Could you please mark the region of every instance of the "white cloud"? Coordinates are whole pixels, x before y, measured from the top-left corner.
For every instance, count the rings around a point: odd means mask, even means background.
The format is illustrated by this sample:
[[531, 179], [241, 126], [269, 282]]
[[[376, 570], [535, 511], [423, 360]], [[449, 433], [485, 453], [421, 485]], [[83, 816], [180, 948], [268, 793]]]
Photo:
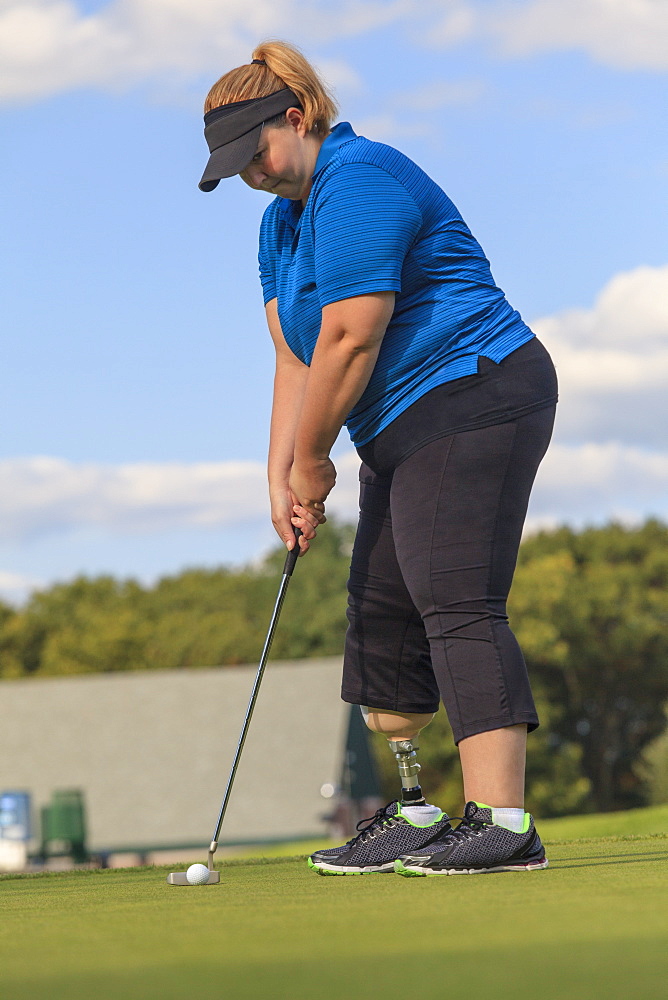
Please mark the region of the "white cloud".
[[[531, 501], [527, 523], [527, 531], [568, 523], [576, 527], [594, 523], [600, 524], [612, 520], [635, 523], [654, 515], [668, 522], [668, 447], [661, 450], [625, 445], [615, 441], [605, 443], [585, 442], [571, 445], [556, 442], [551, 445], [539, 470]], [[349, 452], [337, 462], [338, 482], [328, 504], [328, 510], [351, 522], [357, 521], [357, 477], [359, 461], [355, 452]]]
[[[609, 344], [620, 347], [633, 346], [641, 350], [652, 350], [659, 344], [668, 345], [668, 265], [654, 267], [641, 266], [613, 277], [602, 290], [597, 298], [593, 311], [580, 313], [583, 331], [600, 345]], [[581, 340], [581, 333], [577, 331], [571, 335], [571, 340]]]
[[400, 115], [389, 112], [385, 112], [357, 120], [355, 124], [356, 133], [374, 141], [389, 142], [419, 136], [429, 136], [433, 131], [433, 127], [424, 119], [412, 120], [404, 114]]
[[[610, 518], [637, 519], [653, 514], [668, 518], [668, 436], [666, 414], [668, 382], [668, 267], [640, 267], [611, 278], [590, 309], [567, 310], [532, 324], [555, 358], [561, 382], [561, 403], [555, 440], [540, 470], [532, 503], [530, 524], [600, 521]], [[52, 456], [0, 460], [0, 538], [14, 545], [50, 536], [73, 537], [84, 528], [114, 538], [196, 529], [202, 531], [267, 522], [269, 511], [264, 464], [259, 462], [133, 463], [114, 465], [69, 462]], [[348, 449], [337, 457], [338, 483], [327, 504], [328, 511], [350, 521], [356, 520], [359, 461], [355, 452]], [[12, 580], [0, 580], [0, 589], [13, 586]], [[14, 581], [19, 591], [31, 581]]]
[[581, 50], [599, 62], [615, 68], [661, 71], [668, 69], [668, 4], [663, 0], [450, 0], [446, 5], [440, 0], [430, 6], [439, 13], [432, 27], [421, 38], [422, 43], [435, 47], [451, 47], [471, 39], [489, 38], [506, 56], [515, 57], [547, 51]]
[[396, 99], [396, 103], [402, 107], [406, 107], [419, 112], [433, 112], [445, 107], [450, 106], [470, 104], [480, 99], [484, 91], [484, 82], [476, 80], [470, 80], [448, 81], [440, 79], [436, 79], [428, 84], [417, 89], [399, 94]]
[[183, 526], [208, 527], [258, 515], [266, 505], [265, 474], [260, 462], [192, 463], [136, 463], [117, 466], [87, 463], [74, 463], [52, 457], [31, 457], [0, 461], [0, 536], [8, 539], [27, 538], [89, 526], [101, 527], [112, 532], [152, 532]]
[[[75, 546], [78, 572], [88, 565], [90, 540], [111, 539], [115, 545], [125, 545], [124, 539], [141, 539], [145, 549], [150, 535], [169, 540], [171, 534], [194, 528], [204, 533], [242, 526], [248, 537], [273, 538], [261, 530], [268, 525], [269, 508], [263, 463], [255, 462], [197, 463], [137, 463], [117, 466], [75, 463], [53, 458], [24, 458], [0, 462], [0, 522], [9, 551], [32, 550], [32, 560], [50, 538]], [[567, 523], [577, 526], [615, 519], [634, 523], [652, 514], [668, 520], [668, 450], [652, 450], [612, 443], [552, 444], [539, 472], [529, 512], [527, 530]], [[327, 503], [327, 513], [355, 523], [357, 516], [359, 458], [351, 449], [336, 458], [338, 481]], [[46, 583], [20, 573], [0, 570], [0, 593], [13, 602], [22, 601], [30, 591]], [[109, 553], [100, 561], [98, 552], [94, 573], [109, 562]], [[47, 575], [63, 578], [63, 570], [53, 567]], [[239, 556], [246, 561], [253, 553], [247, 550]], [[132, 571], [141, 576], [141, 566]]]
[[551, 50], [582, 50], [601, 63], [622, 69], [668, 70], [668, 4], [663, 0], [531, 0], [523, 3], [497, 3], [486, 16], [481, 8], [479, 15], [485, 25], [500, 41], [505, 52], [510, 55], [525, 54]]
[[[207, 75], [213, 78], [222, 71], [249, 60], [252, 49], [262, 38], [297, 34], [314, 45], [325, 36], [328, 40], [357, 34], [404, 16], [412, 0], [349, 2], [336, 5], [320, 0], [255, 0], [251, 5], [243, 0], [114, 0], [92, 14], [84, 15], [72, 0], [0, 0], [0, 63], [3, 69], [0, 85], [0, 100], [11, 101], [33, 99], [77, 87], [95, 87], [115, 91], [146, 81], [163, 83], [171, 91], [180, 83]], [[334, 86], [355, 87], [357, 74], [341, 60], [330, 60], [323, 67]]]
[[612, 519], [627, 522], [637, 522], [649, 516], [656, 516], [668, 521], [668, 451], [651, 451], [610, 442], [603, 444], [587, 443], [571, 447], [553, 442], [539, 471], [532, 497], [527, 525], [529, 530], [566, 522], [575, 525], [604, 522]]
[[[421, 44], [450, 47], [471, 38], [492, 38], [508, 56], [551, 50], [582, 49], [600, 62], [622, 69], [668, 69], [668, 4], [663, 0], [531, 0], [524, 2], [465, 0], [275, 0], [143, 0], [113, 0], [91, 13], [83, 13], [74, 0], [0, 0], [0, 102], [32, 100], [73, 88], [94, 87], [115, 91], [150, 81], [172, 94], [188, 83], [248, 60], [254, 44], [263, 37], [297, 37], [309, 46], [373, 32], [387, 24], [403, 22], [407, 29], [419, 22]], [[356, 72], [339, 59], [322, 64], [333, 85], [353, 89], [360, 85]]]
[[[5, 540], [30, 541], [49, 535], [64, 535], [91, 528], [113, 537], [155, 534], [190, 528], [206, 531], [241, 524], [259, 524], [269, 517], [264, 465], [257, 462], [196, 463], [140, 463], [115, 466], [70, 463], [56, 458], [24, 458], [0, 462], [0, 522]], [[552, 444], [541, 467], [531, 504], [529, 527], [567, 522], [575, 524], [611, 519], [636, 520], [652, 514], [668, 519], [668, 452], [610, 443]], [[327, 503], [327, 512], [347, 521], [357, 521], [359, 456], [351, 449], [337, 458], [337, 484]], [[24, 591], [35, 585], [36, 581], [0, 573], [0, 590]]]
[[559, 374], [561, 402], [558, 421], [558, 433], [580, 441], [592, 436], [600, 440], [619, 440], [638, 445], [668, 444], [668, 421], [666, 417], [666, 399], [668, 395], [668, 265], [661, 267], [640, 267], [612, 278], [602, 290], [591, 309], [569, 310], [533, 321], [532, 327], [551, 352]]
[[81, 86], [95, 86], [115, 90], [147, 79], [198, 75], [211, 67], [229, 65], [248, 57], [249, 52], [243, 31], [264, 33], [276, 27], [275, 10], [286, 7], [285, 3], [257, 0], [252, 6], [233, 0], [116, 0], [90, 16], [82, 15], [72, 0], [4, 0], [0, 9], [0, 57], [3, 67], [1, 96], [6, 99], [29, 98]]
[[434, 139], [434, 120], [440, 110], [446, 107], [471, 105], [483, 96], [485, 88], [484, 81], [472, 79], [448, 80], [434, 78], [427, 84], [414, 89], [404, 90], [391, 94], [388, 101], [388, 107], [399, 110], [381, 110], [378, 114], [356, 121], [356, 132], [374, 140], [388, 142], [419, 136]]
[[445, 4], [442, 0], [438, 0], [430, 6], [438, 13], [435, 21], [430, 27], [427, 33], [421, 36], [421, 40], [430, 46], [439, 47], [452, 47], [483, 31], [484, 23], [474, 3], [469, 0], [448, 0]]
[[43, 585], [43, 581], [34, 578], [8, 571], [0, 570], [0, 598], [13, 603], [20, 603], [27, 598], [30, 592], [39, 588]]
[[[185, 528], [209, 529], [268, 517], [269, 508], [264, 464], [259, 462], [161, 463], [135, 463], [115, 466], [89, 463], [75, 463], [52, 457], [30, 457], [0, 461], [0, 538], [7, 540], [24, 540], [91, 527], [113, 534], [147, 534]], [[349, 518], [356, 516], [358, 459], [354, 452], [343, 456], [338, 463], [338, 485], [327, 510]]]

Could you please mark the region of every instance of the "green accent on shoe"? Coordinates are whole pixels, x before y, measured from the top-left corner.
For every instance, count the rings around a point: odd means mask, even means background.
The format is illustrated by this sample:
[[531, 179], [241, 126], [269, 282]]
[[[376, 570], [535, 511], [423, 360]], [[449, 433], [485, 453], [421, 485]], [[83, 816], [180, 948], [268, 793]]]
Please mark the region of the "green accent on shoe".
[[443, 811], [439, 811], [439, 815], [434, 818], [431, 822], [423, 825], [414, 822], [405, 815], [402, 810], [402, 804], [398, 802], [397, 816], [401, 816], [404, 820], [407, 823], [415, 828], [422, 829], [427, 829], [440, 821], [445, 817], [445, 813]]
[[394, 872], [406, 877], [425, 877], [429, 874], [433, 874], [434, 873], [412, 871], [404, 867], [400, 859], [397, 859], [394, 863]]
[[497, 872], [533, 872], [539, 870], [543, 870], [548, 867], [547, 858], [543, 864], [525, 868], [518, 868], [506, 867], [501, 864], [489, 868], [473, 869], [462, 868], [458, 869], [449, 869], [442, 871], [433, 871], [429, 870], [417, 871], [406, 869], [398, 858], [394, 865], [394, 872], [405, 877], [449, 877], [453, 874], [483, 874]]

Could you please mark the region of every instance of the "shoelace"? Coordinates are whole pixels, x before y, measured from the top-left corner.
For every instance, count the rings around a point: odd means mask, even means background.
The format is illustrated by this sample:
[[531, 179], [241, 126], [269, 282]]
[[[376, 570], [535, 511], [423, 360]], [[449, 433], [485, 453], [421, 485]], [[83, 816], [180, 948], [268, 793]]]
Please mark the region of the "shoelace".
[[[397, 817], [389, 814], [390, 808], [397, 803], [397, 799], [393, 801], [377, 810], [373, 817], [360, 820], [356, 825], [356, 829], [361, 831], [347, 843], [346, 847], [351, 847], [359, 843], [363, 843], [375, 835], [375, 833], [383, 827], [387, 827], [393, 825]], [[362, 827], [366, 822], [368, 826]]]
[[469, 816], [460, 817], [452, 816], [449, 821], [460, 820], [459, 826], [439, 840], [439, 844], [452, 844], [463, 840], [467, 840], [479, 836], [484, 827], [488, 825], [482, 821], [474, 819]]

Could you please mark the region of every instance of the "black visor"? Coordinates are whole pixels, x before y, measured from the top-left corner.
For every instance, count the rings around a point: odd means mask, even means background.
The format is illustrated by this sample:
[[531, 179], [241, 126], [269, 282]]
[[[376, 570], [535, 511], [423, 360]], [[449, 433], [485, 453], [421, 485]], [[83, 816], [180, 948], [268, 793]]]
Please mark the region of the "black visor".
[[262, 125], [268, 120], [292, 107], [301, 107], [300, 101], [292, 91], [286, 88], [265, 97], [228, 104], [209, 111], [204, 117], [205, 126], [204, 133], [211, 154], [199, 186], [202, 191], [211, 191], [218, 185], [219, 180], [237, 174], [247, 166], [257, 151]]

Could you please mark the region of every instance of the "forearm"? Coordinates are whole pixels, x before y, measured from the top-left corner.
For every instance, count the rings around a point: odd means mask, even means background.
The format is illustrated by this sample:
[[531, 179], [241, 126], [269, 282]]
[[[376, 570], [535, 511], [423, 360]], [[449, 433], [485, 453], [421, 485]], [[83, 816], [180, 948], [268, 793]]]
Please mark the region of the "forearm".
[[309, 371], [305, 365], [286, 364], [277, 358], [272, 411], [268, 465], [268, 477], [270, 494], [278, 490], [284, 489], [288, 482], [291, 468], [294, 460], [295, 442]]
[[309, 370], [288, 347], [282, 332], [278, 315], [277, 300], [273, 298], [266, 306], [267, 324], [275, 347], [276, 355], [268, 466], [270, 495], [286, 488], [294, 458], [295, 438]]
[[360, 348], [353, 338], [344, 334], [322, 332], [313, 356], [302, 404], [295, 442], [295, 453], [298, 459], [306, 461], [328, 457], [331, 449], [349, 413], [364, 392], [373, 371], [380, 348], [380, 342]]
[[308, 367], [300, 361], [288, 347], [283, 335], [277, 309], [277, 299], [272, 299], [266, 306], [268, 326], [276, 351], [276, 362], [268, 463], [268, 474], [272, 519], [276, 531], [290, 550], [295, 546], [295, 528], [302, 532], [298, 542], [302, 554], [308, 550], [310, 542], [315, 537], [317, 527], [325, 521], [324, 506], [308, 510], [301, 505], [290, 487], [290, 477], [294, 465], [295, 443], [309, 372]]
[[326, 459], [337, 436], [348, 415], [363, 394], [371, 377], [394, 306], [394, 293], [377, 293], [335, 303], [323, 309], [322, 326], [311, 362], [295, 439], [295, 458], [299, 463]]

